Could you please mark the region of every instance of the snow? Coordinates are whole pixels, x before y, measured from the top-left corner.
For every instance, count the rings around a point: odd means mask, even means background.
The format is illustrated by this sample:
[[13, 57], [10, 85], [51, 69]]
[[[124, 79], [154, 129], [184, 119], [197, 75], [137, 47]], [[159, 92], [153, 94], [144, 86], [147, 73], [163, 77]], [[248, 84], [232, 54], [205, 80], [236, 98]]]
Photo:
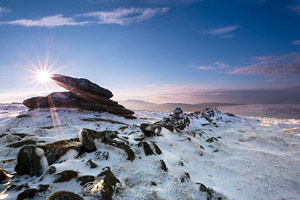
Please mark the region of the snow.
[[43, 171], [45, 171], [48, 167], [48, 165], [49, 167], [48, 162], [44, 154], [44, 150], [40, 148], [36, 148], [35, 153], [36, 151], [37, 156], [40, 157], [40, 160]]
[[[96, 140], [97, 152], [85, 153], [78, 157], [78, 151], [70, 150], [55, 163], [56, 174], [66, 170], [73, 170], [78, 172], [79, 176], [90, 175], [97, 176], [103, 167], [109, 167], [114, 174], [121, 182], [118, 193], [114, 194], [114, 199], [204, 199], [197, 183], [201, 183], [213, 189], [223, 197], [234, 200], [245, 199], [249, 200], [262, 199], [300, 199], [300, 119], [279, 119], [260, 117], [232, 117], [215, 111], [215, 116], [211, 118], [216, 125], [204, 125], [209, 122], [203, 117], [193, 117], [190, 124], [182, 133], [172, 132], [162, 127], [160, 136], [146, 138], [147, 143], [154, 149], [152, 142], [156, 143], [163, 153], [159, 155], [145, 156], [143, 148], [137, 146], [139, 142], [134, 139], [144, 135], [139, 128], [140, 123], [152, 123], [168, 116], [170, 112], [140, 111], [135, 112], [139, 119], [131, 120], [105, 113], [98, 113], [86, 111], [81, 112], [75, 109], [39, 109], [27, 112], [31, 117], [15, 118], [15, 114], [25, 112], [23, 107], [12, 108], [14, 114], [7, 116], [0, 127], [0, 133], [26, 133], [32, 135], [21, 138], [19, 136], [9, 135], [0, 138], [0, 167], [12, 174], [17, 161], [6, 161], [17, 157], [18, 149], [12, 149], [4, 146], [10, 143], [27, 139], [38, 141], [52, 142], [65, 139], [78, 138], [81, 128], [87, 128], [99, 131], [110, 130], [119, 132], [119, 138], [127, 138], [136, 156], [135, 160], [128, 162], [126, 154], [123, 150], [106, 145]], [[81, 195], [84, 190], [74, 178], [68, 182], [53, 184], [55, 176], [44, 173], [42, 181], [39, 177], [22, 176], [15, 178], [20, 181], [18, 184], [28, 183], [31, 188], [38, 188], [38, 184], [50, 184], [49, 191], [39, 194], [35, 199], [47, 199], [54, 191], [67, 190]], [[12, 191], [5, 191], [5, 184], [0, 189], [0, 199], [16, 199], [17, 192]], [[99, 167], [91, 169], [87, 163], [91, 158]], [[160, 160], [164, 161], [168, 169], [167, 173], [160, 169]], [[190, 179], [181, 180], [185, 173], [189, 173]], [[210, 143], [206, 140], [213, 137], [218, 140]], [[120, 123], [112, 123], [100, 119], [109, 119]], [[107, 161], [103, 156], [107, 151], [109, 155]], [[92, 196], [85, 196], [87, 200], [95, 198]], [[158, 186], [151, 186], [151, 181], [155, 182]], [[36, 152], [44, 158], [43, 152]], [[89, 121], [84, 119], [99, 119]], [[42, 165], [47, 167], [46, 162]]]

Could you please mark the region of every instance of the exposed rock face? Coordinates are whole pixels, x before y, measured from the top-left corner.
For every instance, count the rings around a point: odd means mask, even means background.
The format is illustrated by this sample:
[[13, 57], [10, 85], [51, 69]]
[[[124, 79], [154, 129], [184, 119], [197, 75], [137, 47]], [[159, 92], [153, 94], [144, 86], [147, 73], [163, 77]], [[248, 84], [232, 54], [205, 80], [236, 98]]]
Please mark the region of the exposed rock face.
[[57, 192], [56, 192], [49, 197], [48, 200], [85, 200], [80, 196], [71, 192], [65, 191], [59, 191]]
[[40, 176], [46, 166], [43, 166], [43, 164], [47, 164], [47, 161], [44, 155], [44, 151], [41, 149], [34, 146], [26, 146], [22, 148], [21, 148], [18, 155], [17, 160], [18, 162], [15, 168], [15, 171], [20, 175], [28, 174], [31, 176]]
[[58, 85], [59, 85], [63, 87], [69, 91], [76, 93], [86, 94], [90, 95], [95, 95], [107, 98], [109, 98], [113, 97], [113, 96], [112, 92], [106, 89], [101, 87], [94, 83], [86, 79], [82, 78], [80, 78], [80, 79], [62, 75], [56, 74], [51, 77]]
[[86, 110], [98, 111], [102, 112], [106, 112], [130, 118], [133, 118], [133, 115], [135, 113], [127, 109], [123, 106], [118, 104], [117, 102], [109, 99], [114, 95], [110, 91], [95, 84], [86, 79], [79, 79], [62, 75], [54, 75], [52, 78], [57, 84], [67, 89], [70, 92], [56, 92], [52, 93], [45, 97], [34, 97], [24, 100], [23, 104], [30, 109], [43, 108], [61, 107], [68, 108], [76, 108]]
[[121, 182], [114, 176], [115, 175], [111, 172], [110, 168], [106, 168], [98, 175], [98, 179], [99, 178], [103, 180], [103, 189], [101, 191], [101, 195], [104, 200], [111, 200], [112, 198], [112, 196], [115, 190], [116, 184]]

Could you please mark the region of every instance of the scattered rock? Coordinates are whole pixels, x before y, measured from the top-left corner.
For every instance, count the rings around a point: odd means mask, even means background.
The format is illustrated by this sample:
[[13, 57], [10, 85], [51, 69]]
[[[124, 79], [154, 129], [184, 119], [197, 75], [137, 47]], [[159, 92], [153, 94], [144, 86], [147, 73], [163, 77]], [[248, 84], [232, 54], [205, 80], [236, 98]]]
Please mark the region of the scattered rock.
[[155, 150], [156, 154], [160, 155], [162, 152], [158, 145], [156, 143], [152, 142], [153, 145]]
[[174, 113], [168, 116], [170, 117], [166, 117], [161, 120], [161, 121], [154, 123], [154, 125], [159, 125], [173, 132], [175, 129], [178, 133], [179, 132], [183, 130], [188, 126], [189, 126], [190, 122], [189, 116], [184, 113], [183, 112], [181, 108], [177, 108], [172, 112]]
[[207, 138], [206, 142], [211, 143], [218, 141], [219, 140], [215, 137], [212, 137], [208, 139]]
[[158, 126], [151, 124], [142, 123], [140, 126], [140, 128], [145, 135], [148, 136], [154, 136], [159, 134], [161, 130], [161, 126]]
[[23, 146], [26, 145], [35, 145], [36, 143], [36, 141], [30, 140], [25, 140], [18, 142], [7, 145], [6, 147], [14, 148], [18, 148]]
[[186, 180], [189, 180], [190, 178], [190, 177], [189, 173], [185, 172], [180, 178], [180, 179], [182, 183]]
[[54, 182], [54, 183], [63, 182], [67, 182], [73, 178], [77, 177], [78, 174], [79, 173], [72, 170], [66, 170], [56, 175], [58, 176], [57, 178]]
[[18, 154], [17, 161], [18, 162], [15, 168], [15, 171], [20, 175], [28, 174], [31, 176], [40, 176], [46, 166], [42, 166], [44, 165], [48, 165], [47, 161], [44, 155], [44, 151], [41, 149], [34, 146], [26, 146], [21, 148]]
[[109, 156], [109, 152], [105, 151], [104, 152], [100, 151], [98, 151], [94, 153], [94, 158], [98, 160], [108, 160]]
[[28, 189], [29, 187], [28, 183], [24, 183], [26, 184], [19, 185], [12, 189], [15, 189], [15, 191], [19, 191], [23, 189], [23, 188]]
[[47, 158], [49, 165], [51, 165], [55, 163], [60, 157], [66, 154], [69, 150], [73, 149], [79, 152], [79, 154], [82, 153], [83, 149], [81, 144], [78, 138], [74, 138], [76, 139], [64, 140], [58, 141], [44, 145], [38, 147], [44, 150], [46, 158]]
[[37, 187], [39, 188], [38, 191], [39, 192], [46, 192], [48, 189], [50, 185], [45, 185], [41, 184]]
[[83, 186], [90, 182], [94, 182], [95, 181], [95, 177], [93, 176], [88, 175], [86, 176], [82, 176], [77, 178], [77, 182], [80, 182], [80, 185]]
[[160, 166], [162, 170], [167, 171], [168, 171], [168, 169], [164, 161], [162, 160], [160, 160]]
[[47, 174], [54, 174], [56, 172], [56, 168], [53, 166], [51, 166], [49, 167], [47, 172], [49, 173]]
[[155, 182], [151, 181], [151, 185], [153, 186], [157, 186], [157, 184]]
[[80, 196], [78, 195], [68, 191], [60, 191], [56, 192], [49, 197], [48, 200], [85, 200]]
[[[122, 139], [118, 137], [118, 132], [114, 131], [107, 131], [99, 132], [89, 129], [82, 129], [79, 137], [83, 144], [85, 144], [84, 148], [87, 149], [85, 148], [93, 149], [89, 147], [95, 146], [94, 140], [97, 139], [101, 142], [107, 145], [113, 146], [117, 148], [123, 149], [127, 154], [127, 159], [132, 161], [133, 159], [134, 161], [135, 156], [134, 152], [131, 149], [126, 143], [127, 142], [122, 141]], [[88, 137], [82, 137], [82, 135], [88, 135]], [[86, 140], [88, 141], [83, 141]]]
[[88, 152], [96, 151], [96, 147], [94, 141], [94, 139], [95, 131], [88, 129], [81, 129], [80, 133], [79, 134], [79, 139], [82, 144], [83, 148]]
[[17, 200], [31, 199], [34, 198], [37, 192], [37, 190], [35, 189], [28, 189], [24, 191], [19, 194], [18, 193]]
[[141, 143], [143, 146], [143, 148], [146, 156], [153, 155], [154, 153], [151, 148], [150, 146], [147, 142], [143, 142]]
[[89, 167], [90, 166], [91, 169], [99, 167], [98, 166], [98, 165], [94, 163], [90, 158], [86, 163]]
[[101, 195], [104, 200], [108, 200], [112, 199], [112, 196], [115, 190], [116, 184], [121, 182], [114, 176], [115, 175], [111, 172], [110, 168], [107, 167], [103, 169], [103, 170], [97, 177], [103, 180], [103, 187], [101, 191]]

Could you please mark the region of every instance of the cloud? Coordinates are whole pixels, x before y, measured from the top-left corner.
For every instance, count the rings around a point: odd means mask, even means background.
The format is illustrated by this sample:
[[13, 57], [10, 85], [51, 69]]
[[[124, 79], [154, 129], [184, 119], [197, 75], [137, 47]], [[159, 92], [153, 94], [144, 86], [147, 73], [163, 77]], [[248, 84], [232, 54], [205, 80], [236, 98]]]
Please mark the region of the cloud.
[[220, 68], [222, 69], [232, 67], [230, 65], [217, 61], [215, 64]]
[[221, 39], [234, 37], [234, 35], [235, 34], [231, 33], [240, 27], [237, 25], [233, 25], [231, 26], [230, 26], [214, 29], [207, 30], [202, 33], [209, 35], [216, 36]]
[[209, 66], [200, 66], [196, 68], [199, 70], [206, 70], [204, 71], [211, 70], [215, 70], [215, 67]]
[[288, 8], [289, 9], [295, 12], [300, 15], [300, 5], [289, 5]]
[[83, 17], [96, 17], [98, 20], [97, 24], [111, 24], [128, 25], [135, 22], [141, 22], [147, 20], [151, 18], [155, 15], [158, 14], [162, 14], [168, 11], [170, 9], [166, 7], [162, 8], [123, 8], [117, 9], [110, 11], [96, 11], [78, 15], [76, 16]]
[[300, 53], [291, 53], [284, 55], [278, 56], [256, 57], [256, 60], [254, 64], [245, 67], [237, 68], [230, 73], [235, 74], [251, 74], [275, 76], [279, 75], [280, 76], [299, 76], [300, 74]]
[[74, 19], [70, 17], [63, 17], [63, 15], [62, 14], [58, 14], [58, 15], [42, 17], [42, 18], [35, 20], [25, 19], [21, 19], [12, 21], [0, 22], [0, 24], [19, 25], [29, 27], [49, 27], [68, 26], [72, 26], [85, 25], [89, 23], [90, 22], [86, 21], [79, 22]]
[[293, 41], [292, 44], [295, 45], [300, 45], [300, 40], [295, 40], [297, 41]]
[[9, 12], [9, 10], [8, 9], [4, 7], [0, 7], [0, 14]]
[[213, 65], [205, 66], [198, 66], [197, 69], [200, 70], [208, 71], [209, 70], [219, 70], [220, 72], [224, 69], [232, 67], [231, 66], [227, 64], [223, 63], [219, 61], [215, 62]]

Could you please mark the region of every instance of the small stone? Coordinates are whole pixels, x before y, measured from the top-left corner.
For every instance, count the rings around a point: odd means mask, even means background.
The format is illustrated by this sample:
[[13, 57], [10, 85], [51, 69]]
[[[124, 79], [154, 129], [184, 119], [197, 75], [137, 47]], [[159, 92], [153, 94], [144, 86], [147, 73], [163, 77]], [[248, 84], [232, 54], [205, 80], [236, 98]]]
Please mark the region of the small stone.
[[41, 184], [40, 183], [38, 192], [46, 192], [48, 189], [50, 185], [45, 185]]
[[153, 186], [157, 186], [157, 184], [155, 182], [151, 181], [151, 185]]
[[36, 196], [37, 190], [35, 189], [28, 189], [24, 191], [19, 194], [18, 193], [17, 200], [22, 200], [30, 198], [28, 199], [30, 199], [34, 198], [35, 194]]
[[85, 163], [89, 166], [90, 166], [91, 169], [99, 167], [97, 166], [99, 165], [95, 164], [91, 159], [89, 160]]
[[79, 173], [72, 170], [66, 170], [62, 172], [58, 174], [57, 173], [58, 177], [54, 182], [55, 183], [62, 182], [66, 182], [70, 180], [75, 177], [77, 177], [78, 174]]
[[180, 178], [180, 179], [182, 183], [186, 180], [190, 179], [190, 177], [189, 173], [185, 172]]
[[165, 171], [168, 171], [168, 169], [164, 161], [162, 160], [160, 160], [161, 169]]
[[152, 142], [153, 145], [155, 150], [156, 154], [160, 155], [162, 152], [158, 145], [156, 143]]
[[208, 139], [207, 138], [206, 142], [211, 143], [218, 141], [218, 139], [214, 137], [212, 137]]
[[47, 172], [49, 173], [47, 174], [52, 174], [56, 172], [56, 168], [53, 166], [51, 166], [49, 167]]

